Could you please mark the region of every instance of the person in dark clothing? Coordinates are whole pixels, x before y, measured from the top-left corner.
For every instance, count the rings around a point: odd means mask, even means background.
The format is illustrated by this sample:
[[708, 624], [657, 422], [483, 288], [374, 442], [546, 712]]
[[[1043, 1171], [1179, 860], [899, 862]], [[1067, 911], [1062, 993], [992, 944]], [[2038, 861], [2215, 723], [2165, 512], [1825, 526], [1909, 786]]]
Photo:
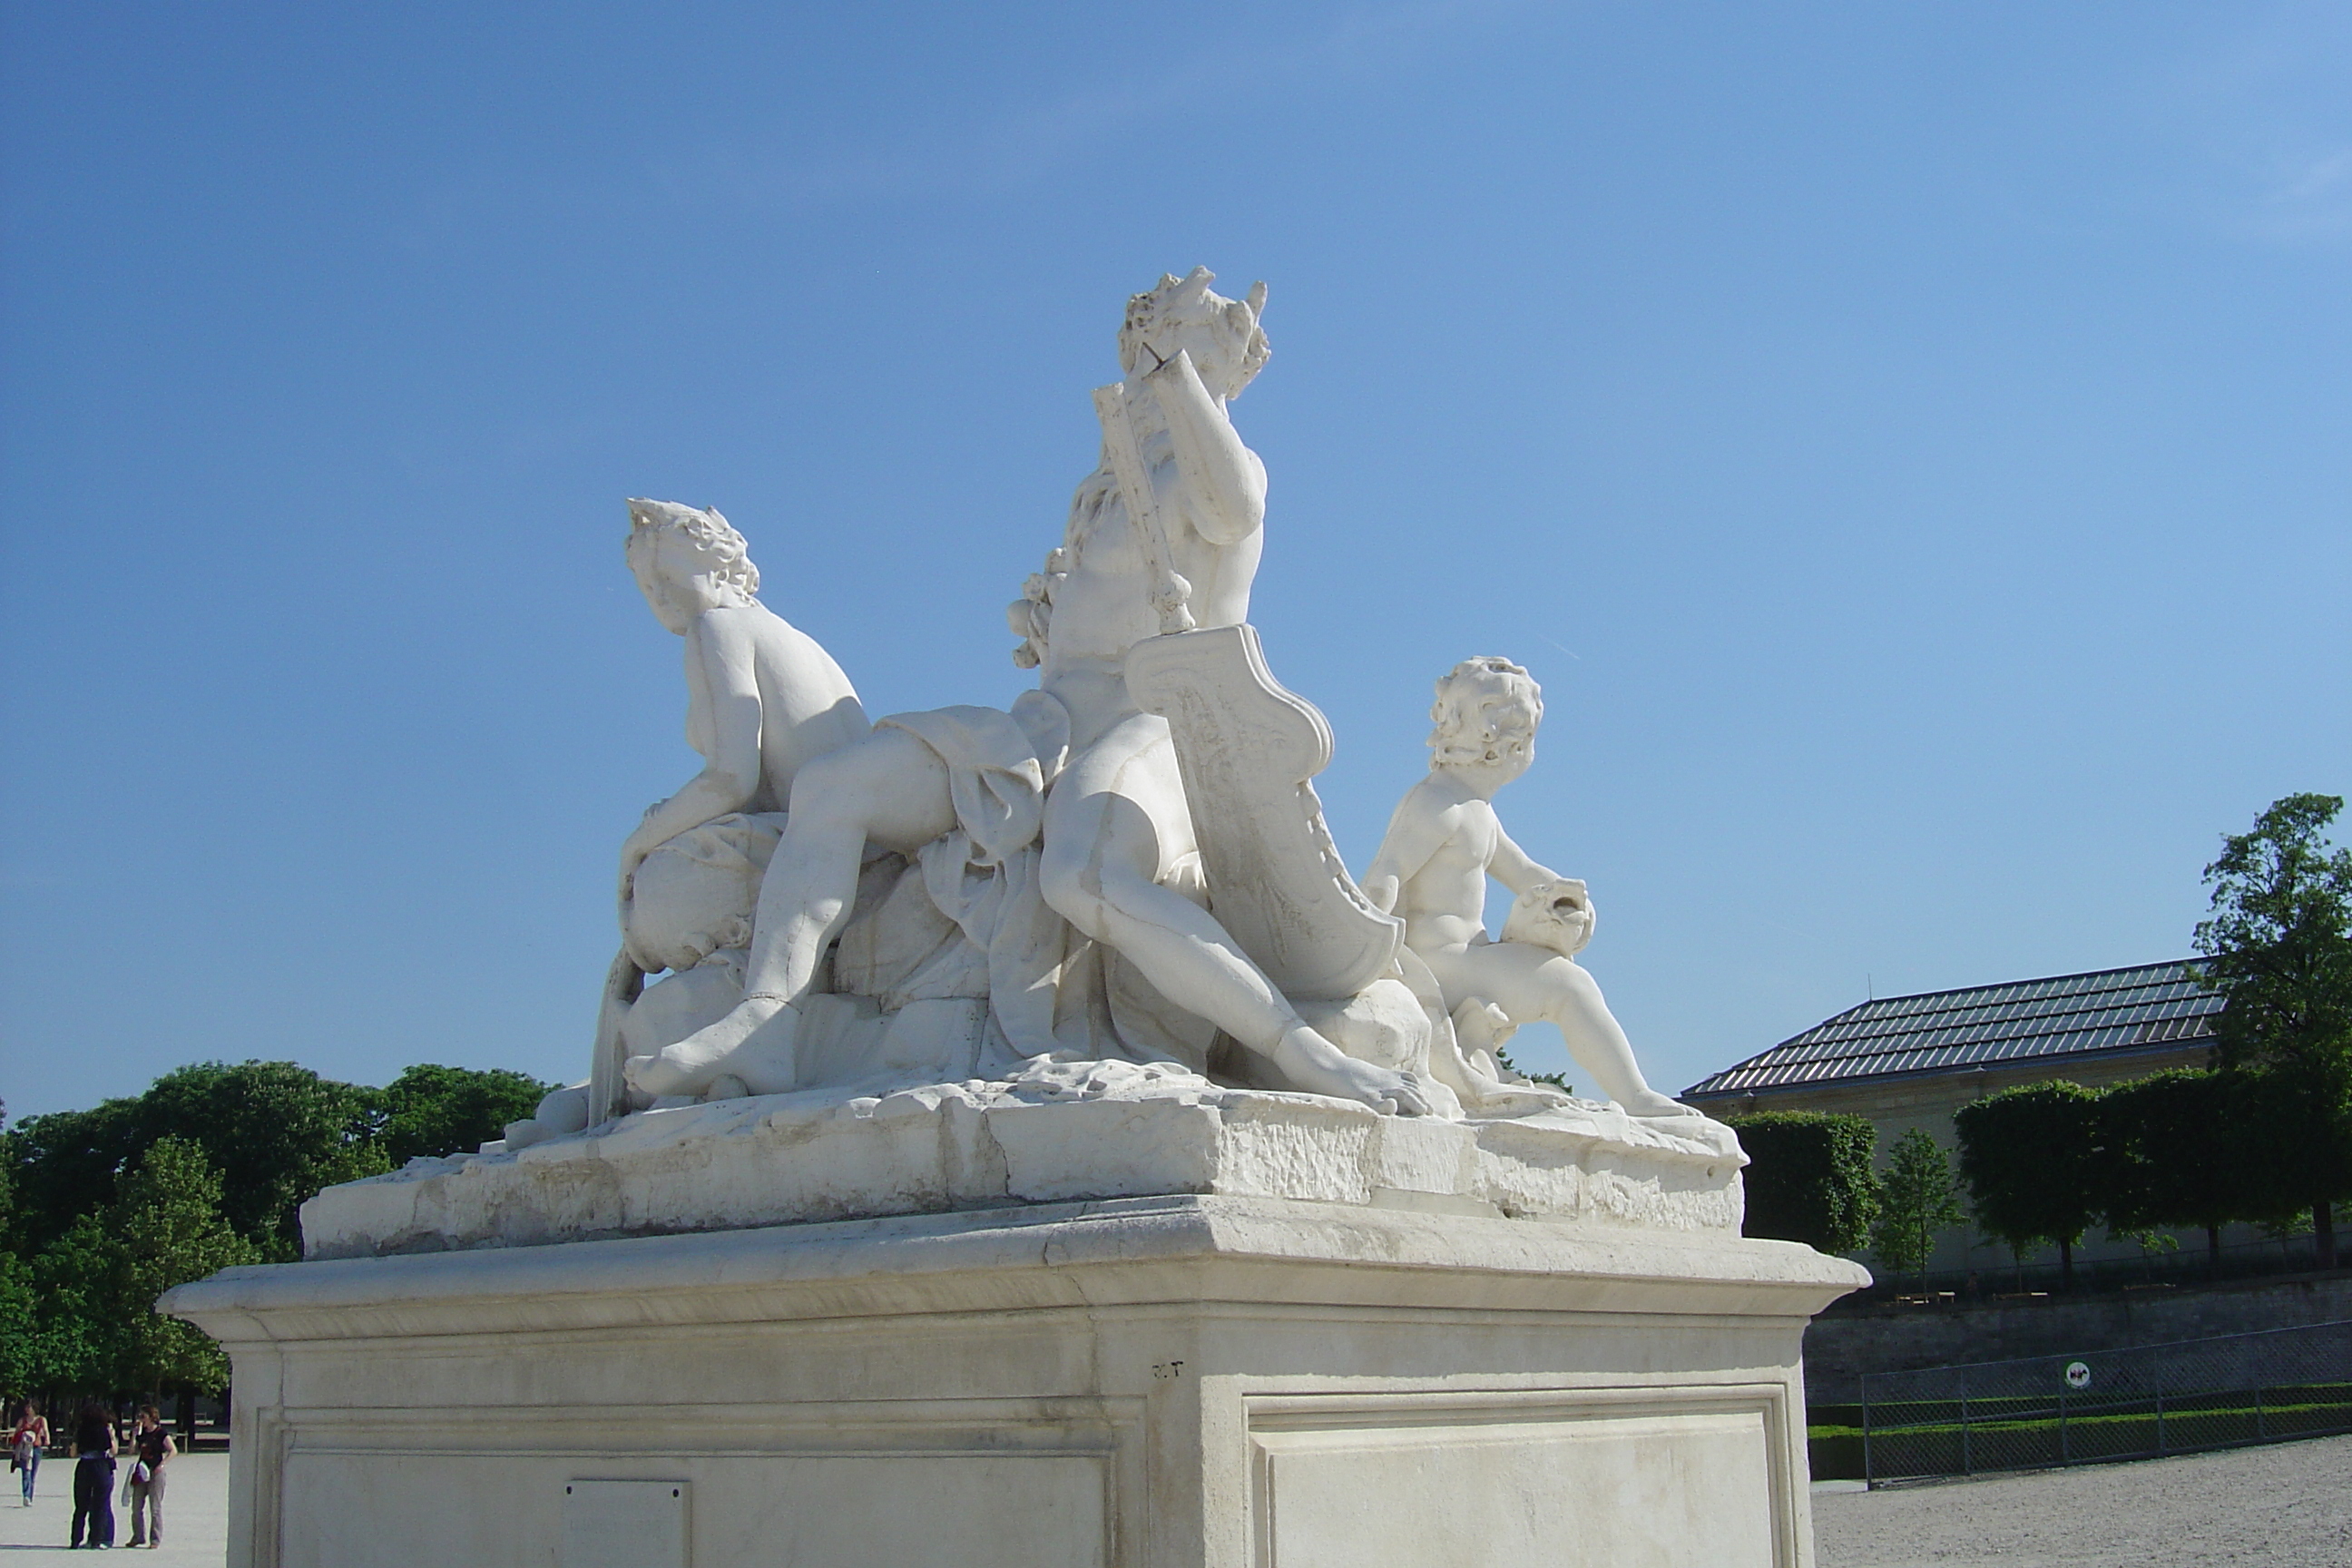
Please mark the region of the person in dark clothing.
[[97, 1401], [86, 1404], [76, 1424], [72, 1451], [77, 1460], [73, 1488], [75, 1503], [68, 1548], [111, 1548], [114, 1543], [115, 1525], [111, 1493], [115, 1472], [116, 1434], [111, 1418]]

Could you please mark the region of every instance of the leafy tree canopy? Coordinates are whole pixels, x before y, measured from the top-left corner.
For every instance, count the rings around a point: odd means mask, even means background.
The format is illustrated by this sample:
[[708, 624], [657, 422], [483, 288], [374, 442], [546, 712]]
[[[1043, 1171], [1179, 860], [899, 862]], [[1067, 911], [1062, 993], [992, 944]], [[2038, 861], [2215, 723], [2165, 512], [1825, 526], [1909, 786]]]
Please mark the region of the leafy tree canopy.
[[383, 1172], [390, 1167], [378, 1141], [383, 1118], [375, 1090], [327, 1079], [289, 1062], [250, 1062], [235, 1066], [211, 1062], [183, 1068], [158, 1079], [140, 1102], [142, 1143], [173, 1136], [195, 1143], [222, 1173], [222, 1209], [234, 1227], [274, 1259], [299, 1257], [298, 1205], [324, 1186]]
[[2290, 1069], [2272, 1068], [2228, 1073], [2234, 1126], [2231, 1147], [2235, 1162], [2236, 1217], [2284, 1233], [2303, 1228], [2306, 1217], [2318, 1236], [2323, 1267], [2332, 1267], [2332, 1205], [2352, 1189], [2352, 1121], [2343, 1102], [2316, 1094], [2304, 1074]]
[[137, 1097], [26, 1120], [0, 1132], [0, 1387], [110, 1393], [220, 1387], [227, 1372], [218, 1349], [194, 1327], [160, 1317], [152, 1309], [163, 1290], [236, 1264], [299, 1257], [299, 1205], [325, 1186], [389, 1170], [392, 1158], [471, 1149], [530, 1112], [551, 1087], [517, 1073], [427, 1066], [412, 1068], [383, 1090], [335, 1081], [288, 1062], [210, 1063], [177, 1068]]
[[507, 1123], [529, 1118], [543, 1097], [556, 1086], [506, 1069], [480, 1070], [426, 1064], [409, 1068], [383, 1091], [382, 1101], [386, 1116], [383, 1136], [387, 1157], [395, 1167], [415, 1157], [474, 1152], [481, 1143], [501, 1137]]
[[2212, 900], [2210, 915], [2196, 930], [2203, 983], [2225, 994], [2225, 1006], [2213, 1024], [2217, 1047], [2225, 1067], [2283, 1067], [2315, 1074], [2339, 1089], [2352, 1051], [2352, 849], [2334, 848], [2322, 835], [2344, 806], [2342, 797], [2307, 794], [2284, 796], [2263, 812], [2249, 833], [2226, 837], [2222, 854], [2204, 872]]
[[138, 1100], [118, 1098], [91, 1110], [58, 1112], [28, 1118], [0, 1137], [12, 1198], [9, 1235], [10, 1243], [22, 1256], [38, 1252], [69, 1227], [76, 1216], [102, 1204], [111, 1195], [114, 1176], [144, 1145], [137, 1131]]
[[2203, 981], [2226, 997], [2213, 1027], [2220, 1061], [2245, 1078], [2242, 1089], [2255, 1103], [2248, 1118], [2263, 1129], [2254, 1173], [2262, 1187], [2252, 1206], [2270, 1217], [2310, 1211], [2321, 1265], [2334, 1265], [2332, 1203], [2352, 1192], [2352, 850], [2332, 847], [2323, 835], [2343, 808], [2342, 797], [2304, 793], [2281, 798], [2263, 812], [2248, 833], [2225, 837], [2221, 856], [2205, 869], [2212, 910], [2195, 932]]
[[299, 1257], [298, 1207], [322, 1187], [383, 1172], [416, 1154], [469, 1151], [530, 1113], [551, 1086], [514, 1072], [427, 1066], [410, 1068], [384, 1089], [340, 1082], [288, 1062], [210, 1063], [176, 1068], [135, 1099], [111, 1100], [93, 1109], [32, 1117], [0, 1136], [0, 1174], [16, 1195], [7, 1239], [20, 1255], [31, 1256], [61, 1238], [81, 1216], [108, 1203], [117, 1179], [162, 1138], [178, 1138], [197, 1146], [221, 1175], [221, 1208], [236, 1230], [256, 1245], [266, 1259]]
[[31, 1268], [13, 1253], [0, 1250], [0, 1321], [12, 1325], [9, 1332], [0, 1333], [0, 1390], [17, 1391], [40, 1386], [47, 1370], [46, 1348], [38, 1343], [40, 1300]]
[[163, 1291], [227, 1268], [257, 1260], [257, 1248], [231, 1227], [221, 1212], [224, 1179], [196, 1144], [167, 1136], [150, 1146], [137, 1166], [124, 1174], [113, 1201], [102, 1210], [84, 1215], [39, 1260], [43, 1287], [53, 1299], [45, 1316], [49, 1341], [43, 1348], [67, 1381], [115, 1389], [157, 1389], [169, 1383], [216, 1392], [227, 1383], [227, 1361], [214, 1342], [193, 1326], [163, 1317], [152, 1309]]

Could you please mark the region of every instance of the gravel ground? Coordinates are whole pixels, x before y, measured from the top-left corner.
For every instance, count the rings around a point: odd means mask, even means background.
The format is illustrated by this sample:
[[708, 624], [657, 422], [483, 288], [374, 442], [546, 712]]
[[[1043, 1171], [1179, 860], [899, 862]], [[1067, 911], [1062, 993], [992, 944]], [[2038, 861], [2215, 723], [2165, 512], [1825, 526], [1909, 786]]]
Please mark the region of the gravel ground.
[[1874, 1491], [1820, 1489], [1811, 1498], [1819, 1568], [1966, 1568], [1976, 1563], [2017, 1568], [2187, 1568], [2224, 1563], [2326, 1568], [2352, 1566], [2352, 1437], [2336, 1437], [2195, 1456], [1890, 1488]]
[[[222, 1452], [183, 1454], [172, 1459], [166, 1495], [166, 1529], [162, 1548], [132, 1553], [132, 1560], [162, 1568], [220, 1568], [226, 1559], [227, 1456]], [[86, 1561], [89, 1553], [68, 1554], [74, 1460], [58, 1457], [46, 1458], [37, 1473], [35, 1507], [22, 1507], [18, 1476], [6, 1474], [5, 1491], [0, 1491], [0, 1561], [14, 1566], [54, 1560], [60, 1563]], [[128, 1510], [117, 1505], [117, 1550], [126, 1550], [131, 1532]]]
[[[2223, 1563], [2273, 1568], [2352, 1568], [2352, 1436], [2207, 1455], [1862, 1491], [1819, 1490], [1811, 1498], [1819, 1568], [2195, 1568]], [[137, 1560], [196, 1568], [215, 1568], [225, 1561], [226, 1456], [206, 1453], [176, 1458], [166, 1546]], [[44, 1464], [36, 1508], [16, 1507], [13, 1475], [0, 1508], [0, 1561], [28, 1563], [65, 1556], [71, 1463], [53, 1460]], [[128, 1540], [127, 1518], [117, 1539]]]

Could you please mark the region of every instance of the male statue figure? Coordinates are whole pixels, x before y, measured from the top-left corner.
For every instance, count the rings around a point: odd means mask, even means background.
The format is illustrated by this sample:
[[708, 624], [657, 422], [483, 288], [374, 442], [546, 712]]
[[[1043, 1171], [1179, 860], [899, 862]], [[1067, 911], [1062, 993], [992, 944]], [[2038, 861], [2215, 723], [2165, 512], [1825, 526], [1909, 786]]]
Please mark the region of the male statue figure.
[[[1559, 1027], [1574, 1059], [1608, 1096], [1636, 1118], [1682, 1117], [1696, 1114], [1648, 1086], [1595, 981], [1570, 956], [1591, 935], [1593, 913], [1582, 884], [1536, 864], [1504, 831], [1490, 804], [1495, 794], [1530, 766], [1542, 709], [1539, 689], [1525, 669], [1503, 658], [1465, 660], [1437, 684], [1431, 771], [1401, 802], [1363, 886], [1372, 902], [1406, 921], [1405, 942], [1439, 981], [1448, 1008], [1497, 1006], [1514, 1026], [1542, 1018]], [[1487, 876], [1520, 895], [1502, 942], [1489, 942], [1483, 921]]]
[[[1412, 1076], [1356, 1060], [1314, 1032], [1202, 904], [1174, 885], [1198, 866], [1192, 822], [1165, 719], [1141, 711], [1128, 693], [1121, 665], [1131, 646], [1160, 632], [1167, 582], [1128, 514], [1108, 450], [1075, 498], [1065, 540], [1012, 611], [1024, 666], [1041, 666], [1041, 695], [1015, 706], [1039, 752], [1068, 753], [1043, 804], [1042, 894], [1052, 910], [1081, 932], [1113, 948], [1166, 998], [1268, 1058], [1297, 1088], [1413, 1112], [1428, 1110], [1428, 1093]], [[1262, 541], [1265, 468], [1234, 431], [1224, 408], [1266, 362], [1260, 286], [1244, 303], [1214, 296], [1205, 268], [1131, 299], [1118, 342], [1134, 436], [1157, 500], [1166, 554], [1198, 626], [1244, 622]], [[860, 855], [868, 841], [906, 852], [958, 826], [948, 768], [929, 739], [887, 723], [869, 738], [810, 767], [793, 794], [787, 825], [763, 886], [744, 1005], [694, 1037], [629, 1066], [631, 1081], [650, 1093], [683, 1092], [707, 1084], [746, 1052], [764, 1060], [788, 1058], [796, 1008], [850, 910]], [[947, 710], [965, 731], [976, 728], [982, 710]]]
[[1045, 802], [1042, 887], [1046, 902], [1076, 928], [1118, 951], [1164, 996], [1269, 1060], [1297, 1088], [1420, 1114], [1430, 1110], [1428, 1089], [1412, 1076], [1353, 1059], [1308, 1026], [1209, 910], [1180, 887], [1187, 873], [1197, 889], [1197, 843], [1166, 719], [1141, 710], [1127, 689], [1122, 663], [1131, 647], [1164, 631], [1169, 568], [1197, 626], [1244, 625], [1263, 543], [1265, 468], [1234, 430], [1226, 408], [1266, 363], [1270, 350], [1259, 322], [1265, 289], [1257, 284], [1245, 302], [1223, 300], [1208, 289], [1213, 275], [1199, 268], [1131, 299], [1118, 342], [1133, 437], [1160, 512], [1154, 539], [1129, 514], [1107, 440], [1104, 460], [1076, 493], [1064, 543], [1013, 614], [1027, 658], [1041, 664], [1041, 686], [1070, 716], [1070, 755]]

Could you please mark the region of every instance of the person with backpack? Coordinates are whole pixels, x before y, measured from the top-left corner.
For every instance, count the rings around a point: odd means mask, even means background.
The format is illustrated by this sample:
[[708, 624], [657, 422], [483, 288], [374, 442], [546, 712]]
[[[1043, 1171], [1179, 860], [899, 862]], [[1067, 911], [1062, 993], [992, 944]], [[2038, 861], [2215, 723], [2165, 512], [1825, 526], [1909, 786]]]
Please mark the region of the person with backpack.
[[20, 1475], [23, 1506], [29, 1507], [33, 1504], [37, 1473], [42, 1458], [51, 1440], [49, 1426], [42, 1415], [38, 1402], [28, 1399], [10, 1438], [12, 1466]]

